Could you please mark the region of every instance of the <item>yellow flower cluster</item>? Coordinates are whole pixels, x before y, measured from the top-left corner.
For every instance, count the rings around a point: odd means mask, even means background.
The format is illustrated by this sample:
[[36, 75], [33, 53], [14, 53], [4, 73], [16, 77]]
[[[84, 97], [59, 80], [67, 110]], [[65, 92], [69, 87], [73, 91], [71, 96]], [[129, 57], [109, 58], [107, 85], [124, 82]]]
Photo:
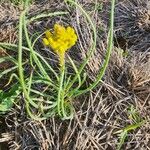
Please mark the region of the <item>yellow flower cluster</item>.
[[75, 45], [75, 44], [77, 40], [77, 36], [74, 29], [73, 28], [69, 26], [66, 28], [58, 24], [56, 24], [55, 23], [53, 32], [50, 32], [48, 29], [45, 33], [45, 38], [43, 38], [43, 42], [45, 46], [50, 46], [59, 57], [60, 59], [60, 65], [62, 66], [64, 63], [65, 52], [69, 49], [74, 45]]

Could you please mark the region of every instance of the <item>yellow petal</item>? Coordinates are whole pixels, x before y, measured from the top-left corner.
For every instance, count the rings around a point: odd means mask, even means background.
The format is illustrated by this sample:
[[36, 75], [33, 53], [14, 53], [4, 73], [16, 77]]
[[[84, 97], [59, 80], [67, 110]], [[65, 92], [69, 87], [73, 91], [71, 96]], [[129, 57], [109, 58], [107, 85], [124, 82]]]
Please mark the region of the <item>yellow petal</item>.
[[74, 29], [68, 26], [67, 29], [67, 33], [70, 34], [75, 34], [75, 33]]
[[49, 37], [48, 40], [50, 44], [53, 42], [53, 38], [51, 37]]
[[58, 48], [59, 46], [59, 43], [51, 38], [48, 39], [51, 47], [55, 52]]
[[77, 35], [75, 33], [73, 36], [74, 41], [76, 42], [77, 40]]
[[48, 46], [50, 44], [48, 40], [45, 38], [43, 38], [43, 42], [45, 46]]
[[58, 24], [55, 24], [54, 27], [54, 34], [57, 36], [65, 33], [65, 27], [62, 26]]
[[45, 33], [46, 38], [50, 38], [52, 35], [50, 31], [48, 30], [46, 30]]

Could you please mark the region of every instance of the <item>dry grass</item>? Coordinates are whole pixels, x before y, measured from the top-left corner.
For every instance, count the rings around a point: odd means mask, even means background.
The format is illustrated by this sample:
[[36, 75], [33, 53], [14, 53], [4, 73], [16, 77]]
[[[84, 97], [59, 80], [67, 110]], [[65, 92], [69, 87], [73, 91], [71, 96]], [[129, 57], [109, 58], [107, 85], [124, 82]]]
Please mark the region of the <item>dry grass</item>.
[[[139, 29], [136, 31], [137, 37], [140, 37], [138, 43], [134, 42], [128, 50], [128, 54], [125, 58], [121, 53], [120, 43], [114, 48], [111, 57], [110, 62], [102, 82], [95, 90], [73, 101], [76, 110], [74, 119], [65, 121], [63, 121], [56, 117], [40, 122], [33, 121], [26, 117], [23, 100], [21, 99], [19, 103], [20, 107], [16, 106], [7, 114], [0, 124], [3, 127], [5, 123], [7, 124], [6, 128], [0, 134], [0, 143], [7, 142], [10, 150], [16, 150], [23, 149], [27, 150], [36, 149], [46, 150], [50, 149], [55, 150], [55, 149], [68, 150], [74, 149], [83, 150], [111, 150], [115, 149], [119, 139], [115, 132], [123, 128], [128, 124], [132, 124], [132, 120], [129, 118], [128, 109], [133, 105], [143, 119], [150, 120], [150, 62], [149, 43], [145, 46], [140, 49], [139, 45], [145, 45], [144, 39], [149, 40], [144, 27], [142, 32], [139, 25]], [[72, 10], [59, 1], [44, 1], [37, 4], [32, 4], [30, 14], [31, 16], [45, 10], [68, 10], [72, 13], [66, 16], [43, 20], [32, 24], [29, 28], [31, 34], [37, 31], [43, 32], [47, 27], [51, 27], [56, 21], [65, 24], [70, 24], [75, 27], [77, 33], [80, 38], [75, 48], [68, 54], [73, 57], [77, 64], [85, 57], [90, 43], [90, 29], [81, 13], [78, 9]], [[90, 13], [93, 20], [96, 24], [98, 29], [101, 27], [101, 31], [97, 30], [98, 40], [96, 52], [90, 61], [87, 67], [87, 71], [89, 78], [88, 84], [94, 80], [100, 67], [102, 64], [106, 50], [107, 43], [108, 19], [109, 6], [106, 7], [107, 1], [103, 1], [104, 6], [102, 12], [98, 9], [92, 11], [94, 7], [93, 1], [86, 1], [82, 0], [80, 2], [86, 10]], [[19, 13], [19, 8], [4, 3], [0, 5], [0, 21], [2, 25], [0, 29], [0, 41], [11, 42], [17, 42], [15, 26]], [[133, 149], [146, 150], [150, 149], [150, 132], [149, 121], [141, 127], [130, 133], [124, 145], [123, 149]], [[115, 13], [121, 17], [116, 19], [116, 27], [115, 25], [117, 39], [121, 36], [119, 35], [125, 33], [124, 29], [128, 30], [131, 27], [128, 21], [124, 20], [124, 12], [127, 16], [135, 11], [129, 8], [136, 6], [130, 2], [128, 5], [126, 0], [117, 4]], [[36, 49], [46, 57], [51, 57], [48, 51], [44, 49], [40, 43]], [[134, 30], [129, 31], [127, 37], [122, 36], [126, 42], [125, 44], [135, 39], [131, 35]], [[105, 7], [107, 8], [107, 12], [100, 15], [100, 13], [105, 11]], [[138, 8], [142, 5], [138, 1]], [[120, 10], [124, 8], [122, 12], [120, 16]], [[135, 51], [135, 47], [138, 47], [138, 51]], [[119, 27], [121, 29], [118, 34]], [[144, 40], [140, 40], [143, 36]], [[97, 3], [102, 2], [97, 0]]]
[[119, 1], [116, 7], [116, 19], [115, 17], [116, 23], [116, 35], [119, 39], [120, 37], [125, 39], [127, 43], [127, 47], [130, 48], [130, 46], [132, 50], [143, 51], [149, 51], [150, 44], [148, 43], [150, 36], [149, 32], [150, 28], [150, 13], [149, 9], [150, 3], [148, 0], [129, 0], [125, 1], [121, 0], [117, 0]]

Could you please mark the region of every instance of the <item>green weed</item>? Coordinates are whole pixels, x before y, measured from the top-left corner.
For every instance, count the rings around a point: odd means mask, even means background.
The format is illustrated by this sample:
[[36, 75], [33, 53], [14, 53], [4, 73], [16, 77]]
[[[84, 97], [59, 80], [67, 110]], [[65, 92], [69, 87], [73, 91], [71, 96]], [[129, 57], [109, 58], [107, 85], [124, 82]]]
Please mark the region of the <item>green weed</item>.
[[[34, 44], [38, 41], [42, 34], [37, 37], [33, 43], [30, 39], [31, 38], [28, 32], [28, 26], [31, 22], [44, 17], [52, 17], [65, 14], [69, 12], [58, 12], [43, 14], [38, 15], [32, 18], [28, 18], [27, 14], [28, 12], [28, 1], [26, 1], [25, 9], [21, 13], [19, 21], [19, 35], [18, 37], [19, 41], [19, 45], [7, 43], [0, 43], [0, 47], [4, 47], [8, 49], [17, 48], [18, 50], [18, 57], [16, 66], [19, 75], [15, 74], [18, 78], [20, 85], [23, 96], [25, 101], [25, 105], [27, 113], [31, 118], [37, 120], [41, 120], [45, 119], [54, 115], [58, 115], [61, 119], [70, 119], [73, 117], [74, 109], [72, 103], [75, 97], [79, 96], [88, 92], [94, 89], [102, 79], [109, 62], [110, 57], [113, 46], [113, 36], [114, 16], [114, 12], [115, 0], [112, 0], [112, 4], [110, 22], [110, 29], [108, 35], [108, 45], [106, 54], [105, 59], [103, 65], [98, 74], [96, 80], [87, 87], [84, 90], [82, 86], [85, 83], [86, 79], [85, 67], [90, 59], [93, 55], [96, 49], [96, 44], [97, 38], [96, 31], [96, 27], [87, 12], [82, 8], [80, 4], [72, 0], [65, 0], [66, 4], [71, 4], [70, 7], [75, 6], [80, 10], [87, 20], [91, 28], [93, 37], [91, 37], [92, 41], [91, 46], [87, 54], [87, 58], [82, 62], [80, 66], [76, 66], [74, 62], [70, 56], [68, 56], [71, 65], [74, 72], [73, 76], [67, 73], [67, 66], [65, 65], [63, 69], [60, 70], [59, 67], [56, 71], [47, 61], [41, 54], [36, 51]], [[29, 57], [27, 64], [31, 67], [31, 72], [28, 72], [28, 75], [26, 75], [26, 71], [24, 69], [25, 60], [22, 58], [25, 50]], [[23, 40], [23, 35], [24, 33], [27, 45], [24, 45]]]
[[17, 99], [19, 99], [18, 96], [20, 95], [21, 91], [20, 86], [18, 84], [14, 84], [16, 85], [13, 85], [9, 91], [5, 92], [1, 90], [0, 93], [0, 114], [4, 114], [12, 108], [13, 104], [17, 102]]
[[117, 148], [117, 150], [121, 150], [121, 149], [123, 145], [124, 144], [129, 132], [133, 131], [142, 126], [145, 122], [146, 121], [142, 119], [137, 111], [133, 106], [134, 105], [132, 105], [128, 112], [129, 114], [129, 119], [134, 123], [129, 125], [128, 125], [124, 128], [116, 132], [118, 134], [119, 132], [119, 142]]

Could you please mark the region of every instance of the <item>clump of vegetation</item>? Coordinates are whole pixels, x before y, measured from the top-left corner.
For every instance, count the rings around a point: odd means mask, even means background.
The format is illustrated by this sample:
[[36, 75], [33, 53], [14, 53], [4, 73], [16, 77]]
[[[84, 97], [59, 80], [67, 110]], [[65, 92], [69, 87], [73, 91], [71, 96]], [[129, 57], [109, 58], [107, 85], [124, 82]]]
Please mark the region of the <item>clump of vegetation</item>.
[[[75, 97], [87, 92], [93, 89], [101, 80], [104, 74], [109, 61], [110, 55], [112, 49], [113, 35], [113, 28], [114, 0], [112, 1], [111, 20], [110, 30], [109, 35], [109, 39], [106, 57], [103, 67], [100, 71], [96, 79], [88, 88], [82, 89], [81, 88], [85, 81], [86, 81], [86, 77], [82, 77], [84, 70], [85, 65], [88, 63], [89, 59], [93, 54], [93, 53], [96, 48], [96, 29], [89, 16], [81, 6], [73, 1], [69, 0], [70, 1], [66, 1], [79, 8], [91, 26], [93, 31], [93, 42], [87, 57], [80, 65], [82, 67], [78, 68], [74, 63], [70, 56], [69, 59], [74, 71], [74, 76], [68, 76], [65, 67], [65, 54], [66, 50], [70, 48], [74, 45], [77, 40], [77, 37], [73, 28], [69, 27], [65, 28], [55, 23], [54, 30], [54, 34], [46, 30], [46, 38], [43, 39], [43, 41], [46, 46], [50, 46], [59, 57], [60, 69], [60, 73], [58, 73], [54, 70], [53, 66], [50, 66], [46, 60], [38, 53], [35, 51], [34, 47], [35, 41], [32, 43], [29, 36], [27, 28], [28, 24], [32, 21], [43, 17], [41, 15], [30, 19], [29, 22], [26, 17], [28, 6], [26, 2], [25, 9], [21, 14], [19, 21], [19, 42], [18, 46], [16, 45], [4, 43], [0, 43], [1, 47], [18, 47], [18, 60], [16, 60], [17, 64], [16, 68], [18, 69], [19, 75], [13, 74], [16, 78], [20, 84], [25, 99], [26, 107], [27, 112], [30, 117], [37, 120], [41, 120], [46, 119], [51, 116], [58, 114], [62, 119], [72, 118], [73, 114], [73, 110], [72, 101]], [[28, 51], [30, 55], [30, 60], [26, 60], [29, 64], [33, 71], [29, 72], [27, 77], [25, 74], [23, 67], [24, 62], [23, 57], [23, 49]], [[44, 91], [43, 89], [42, 91], [35, 89], [35, 84], [43, 84]], [[23, 31], [25, 34], [26, 41], [28, 47], [23, 46]], [[51, 13], [51, 15], [56, 15], [56, 11], [55, 13]], [[46, 68], [47, 66], [49, 70], [47, 72]], [[44, 17], [50, 16], [50, 15], [45, 15]], [[53, 76], [48, 75], [53, 73]], [[34, 112], [36, 108], [36, 113]], [[35, 39], [38, 40], [39, 38]]]
[[119, 136], [120, 137], [118, 145], [117, 150], [121, 150], [122, 147], [127, 137], [129, 132], [136, 130], [136, 129], [141, 127], [146, 121], [141, 118], [139, 113], [137, 111], [133, 106], [134, 105], [132, 105], [128, 112], [129, 114], [129, 119], [131, 120], [132, 124], [128, 125], [124, 128], [116, 132], [116, 133], [120, 133]]

